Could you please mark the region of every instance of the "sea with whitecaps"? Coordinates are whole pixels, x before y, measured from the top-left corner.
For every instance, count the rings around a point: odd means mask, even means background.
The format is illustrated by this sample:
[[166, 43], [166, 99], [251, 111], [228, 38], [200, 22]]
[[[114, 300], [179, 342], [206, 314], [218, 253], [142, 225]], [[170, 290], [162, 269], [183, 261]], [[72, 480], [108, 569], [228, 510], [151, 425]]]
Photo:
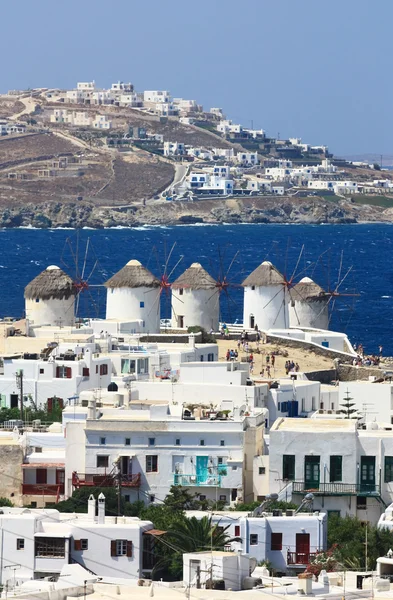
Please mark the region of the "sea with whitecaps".
[[[24, 308], [23, 292], [25, 286], [40, 272], [50, 264], [58, 265], [71, 275], [85, 279], [91, 288], [80, 298], [79, 315], [89, 317], [104, 316], [106, 291], [102, 284], [132, 258], [136, 258], [159, 277], [166, 273], [171, 281], [193, 262], [199, 262], [217, 279], [227, 277], [228, 291], [220, 296], [221, 320], [231, 322], [242, 320], [243, 300], [242, 280], [264, 260], [270, 260], [293, 284], [305, 276], [311, 277], [326, 290], [332, 292], [330, 328], [337, 331], [345, 331], [354, 343], [362, 343], [367, 353], [375, 353], [381, 344], [385, 355], [393, 356], [391, 325], [393, 310], [393, 226], [384, 224], [340, 225], [229, 225], [121, 228], [96, 230], [84, 229], [77, 232], [73, 230], [5, 229], [0, 231], [0, 316], [22, 316]], [[162, 318], [170, 317], [170, 294], [163, 293], [161, 298]]]

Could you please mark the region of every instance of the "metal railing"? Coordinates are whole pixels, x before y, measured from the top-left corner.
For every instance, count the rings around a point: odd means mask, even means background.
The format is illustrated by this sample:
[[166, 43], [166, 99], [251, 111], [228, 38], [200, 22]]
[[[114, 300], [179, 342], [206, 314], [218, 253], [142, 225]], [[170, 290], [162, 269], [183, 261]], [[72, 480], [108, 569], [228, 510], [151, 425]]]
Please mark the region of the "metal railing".
[[333, 483], [309, 482], [311, 483], [306, 482], [294, 481], [292, 484], [292, 489], [293, 493], [303, 493], [312, 492], [313, 494], [340, 495], [376, 495], [380, 494], [380, 488], [378, 484], [355, 484], [335, 482]]
[[312, 553], [308, 552], [287, 552], [287, 565], [306, 565], [310, 563], [317, 556], [316, 552]]
[[[119, 482], [119, 477], [115, 474], [110, 473], [108, 474], [79, 473], [75, 472], [72, 475], [72, 484], [75, 488], [84, 487], [116, 487]], [[121, 487], [140, 487], [141, 481], [141, 474], [139, 473], [129, 475], [120, 475], [120, 483]]]
[[22, 494], [27, 495], [42, 495], [40, 496], [47, 495], [56, 496], [59, 494], [64, 496], [64, 484], [28, 484], [22, 483]]
[[207, 474], [206, 475], [174, 474], [174, 485], [177, 486], [191, 487], [194, 486], [214, 486], [221, 487], [221, 475], [214, 474], [214, 475]]

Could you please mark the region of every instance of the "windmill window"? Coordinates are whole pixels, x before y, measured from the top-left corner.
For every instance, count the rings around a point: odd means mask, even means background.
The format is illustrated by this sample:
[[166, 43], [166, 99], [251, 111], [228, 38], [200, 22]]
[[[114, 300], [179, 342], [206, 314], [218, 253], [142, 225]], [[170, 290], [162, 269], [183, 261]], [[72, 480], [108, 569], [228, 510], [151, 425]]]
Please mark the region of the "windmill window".
[[145, 304], [144, 301], [141, 301], [140, 304], [140, 308], [144, 308]]
[[39, 303], [40, 299], [39, 301], [39, 298], [36, 298], [35, 301], [37, 303]]
[[251, 289], [254, 290], [255, 290], [255, 285], [251, 286]]
[[179, 295], [183, 295], [184, 290], [182, 289], [184, 288], [180, 288], [179, 291]]

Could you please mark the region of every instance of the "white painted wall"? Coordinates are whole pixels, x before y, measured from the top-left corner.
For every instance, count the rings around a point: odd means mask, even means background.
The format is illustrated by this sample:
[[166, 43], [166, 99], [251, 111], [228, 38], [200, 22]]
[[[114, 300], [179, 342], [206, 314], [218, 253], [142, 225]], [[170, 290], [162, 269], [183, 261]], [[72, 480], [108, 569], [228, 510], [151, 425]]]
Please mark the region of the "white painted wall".
[[[340, 382], [338, 388], [338, 403], [342, 406], [348, 390], [350, 398], [352, 398], [351, 403], [355, 403], [353, 409], [357, 409], [361, 415], [363, 415], [366, 422], [374, 422], [391, 424], [393, 415], [393, 385], [388, 383], [371, 383], [367, 381], [350, 381], [346, 382]], [[341, 406], [336, 408], [342, 408]]]
[[30, 323], [30, 325], [39, 326], [45, 325], [56, 326], [70, 326], [74, 324], [74, 311], [75, 297], [72, 296], [68, 298], [58, 299], [52, 298], [47, 300], [37, 299], [25, 299], [25, 308], [26, 318]]
[[327, 302], [326, 300], [315, 300], [306, 302], [301, 300], [295, 300], [293, 304], [291, 300], [289, 303], [289, 319], [290, 327], [310, 327], [327, 330], [329, 326], [329, 314]]
[[160, 330], [160, 299], [159, 288], [154, 288], [141, 287], [137, 288], [107, 288], [107, 296], [106, 319], [141, 321], [140, 332], [158, 333]]
[[180, 316], [183, 316], [184, 320], [183, 327], [186, 328], [198, 325], [205, 328], [208, 332], [212, 329], [217, 332], [219, 328], [219, 294], [218, 290], [210, 289], [199, 289], [199, 290], [183, 288], [182, 295], [178, 289], [172, 289], [172, 327], [176, 328], [180, 327]]
[[[227, 532], [230, 537], [235, 537], [239, 526], [241, 542], [233, 542], [231, 546], [232, 550], [244, 553], [261, 561], [269, 560], [275, 569], [283, 572], [287, 571], [287, 552], [296, 552], [296, 533], [310, 533], [310, 552], [327, 549], [327, 516], [324, 512], [319, 514], [305, 513], [289, 516], [284, 514], [274, 518], [270, 512], [264, 517], [250, 517], [247, 512], [236, 511], [232, 512], [215, 512], [212, 517], [213, 521], [223, 527], [230, 526]], [[282, 551], [271, 550], [271, 533], [282, 533]], [[200, 511], [186, 511], [188, 517], [194, 516], [200, 519], [207, 514]], [[252, 534], [257, 536], [257, 543], [250, 544]]]
[[251, 316], [254, 315], [254, 320], [260, 330], [268, 330], [274, 328], [285, 328], [289, 327], [288, 302], [285, 285], [273, 285], [271, 286], [257, 287], [253, 288], [248, 286], [244, 288], [244, 301], [243, 324], [246, 329], [251, 328]]

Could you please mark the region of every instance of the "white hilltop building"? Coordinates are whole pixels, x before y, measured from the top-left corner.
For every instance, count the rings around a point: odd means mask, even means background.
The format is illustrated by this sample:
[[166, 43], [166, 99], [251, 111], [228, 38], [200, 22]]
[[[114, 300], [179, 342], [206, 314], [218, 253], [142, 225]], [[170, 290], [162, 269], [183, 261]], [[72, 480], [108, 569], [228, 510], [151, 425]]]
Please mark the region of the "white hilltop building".
[[290, 291], [289, 314], [289, 321], [290, 327], [298, 327], [313, 328], [327, 330], [329, 326], [329, 319], [328, 296], [322, 288], [309, 277], [303, 277]]
[[199, 325], [209, 331], [212, 329], [218, 332], [219, 324], [219, 290], [216, 282], [202, 266], [198, 263], [193, 263], [183, 274], [178, 277], [172, 285], [172, 327], [177, 328], [187, 328], [191, 326]]
[[49, 266], [27, 285], [24, 293], [26, 318], [31, 326], [41, 326], [45, 325], [54, 326], [72, 326], [74, 322], [74, 309], [77, 290], [72, 279], [61, 269], [54, 265]]
[[285, 280], [282, 274], [268, 261], [264, 261], [261, 265], [254, 270], [242, 283], [244, 290], [244, 304], [243, 323], [245, 328], [252, 329], [257, 325], [259, 329], [263, 330], [276, 329], [281, 328], [285, 329], [289, 326], [288, 303]]
[[155, 333], [160, 331], [160, 281], [147, 269], [137, 260], [130, 260], [126, 265], [105, 283], [107, 291], [106, 319], [130, 321], [135, 323], [139, 332], [144, 332]]

